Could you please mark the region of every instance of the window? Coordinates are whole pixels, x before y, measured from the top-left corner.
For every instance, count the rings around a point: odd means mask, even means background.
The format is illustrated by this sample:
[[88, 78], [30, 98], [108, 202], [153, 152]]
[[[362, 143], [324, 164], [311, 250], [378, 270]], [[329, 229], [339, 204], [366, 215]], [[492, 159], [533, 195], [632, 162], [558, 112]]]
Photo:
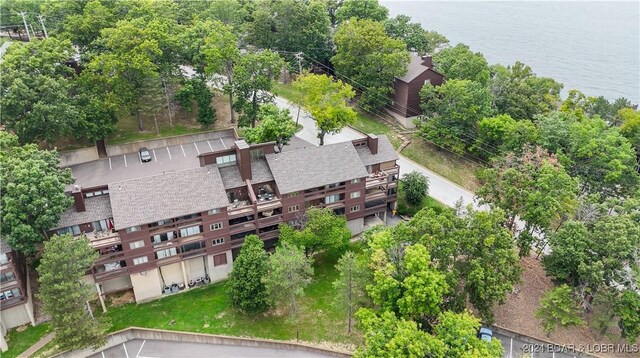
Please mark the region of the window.
[[2, 265], [8, 263], [10, 261], [8, 255], [6, 254], [0, 254], [0, 264]]
[[236, 154], [230, 154], [232, 155], [221, 156], [216, 158], [216, 162], [219, 168], [220, 167], [224, 167], [228, 166], [235, 165], [236, 161]]
[[171, 231], [172, 232], [168, 232], [154, 235], [151, 238], [153, 244], [158, 244], [162, 242], [171, 240], [175, 238], [175, 232]]
[[184, 253], [190, 251], [201, 249], [205, 248], [205, 241], [201, 241], [199, 242], [191, 243], [183, 245], [181, 249], [182, 252]]
[[145, 246], [144, 244], [144, 240], [140, 240], [138, 241], [137, 241], [129, 243], [130, 249], [135, 249], [140, 248]]
[[16, 297], [20, 297], [22, 296], [20, 291], [17, 287], [13, 289], [0, 292], [0, 300], [3, 300], [12, 298]]
[[336, 202], [340, 200], [340, 195], [338, 194], [333, 194], [335, 195], [330, 195], [326, 197], [325, 198], [325, 204], [328, 204]]
[[194, 218], [199, 217], [202, 215], [199, 213], [195, 213], [197, 214], [192, 214], [179, 217], [176, 218], [176, 221], [181, 220], [188, 220]]
[[425, 86], [427, 84], [431, 84], [431, 79], [428, 79], [424, 81]]
[[265, 158], [264, 151], [264, 149], [263, 148], [260, 148], [256, 149], [250, 150], [250, 157], [252, 161], [263, 159]]
[[210, 225], [210, 230], [213, 231], [218, 230], [223, 228], [223, 224], [222, 222], [218, 222]]
[[329, 184], [324, 187], [327, 189], [334, 188], [338, 186], [340, 184], [338, 183], [331, 183], [333, 184]]
[[215, 215], [221, 213], [221, 209], [217, 208], [219, 209], [212, 209], [208, 211], [208, 215]]
[[228, 264], [227, 263], [227, 258], [226, 253], [224, 253], [217, 255], [213, 256], [214, 262], [214, 266], [219, 266]]
[[160, 250], [155, 253], [155, 255], [156, 259], [161, 259], [177, 255], [177, 248], [170, 248], [168, 249]]
[[15, 276], [13, 272], [8, 272], [0, 274], [0, 283], [11, 281], [15, 280]]
[[360, 178], [357, 178], [350, 181], [352, 182], [350, 183], [355, 184], [360, 182]]
[[299, 205], [293, 205], [288, 207], [288, 212], [290, 213], [299, 211]]
[[360, 211], [360, 206], [358, 205], [351, 207], [350, 210], [351, 213], [355, 212]]
[[154, 223], [149, 224], [148, 226], [151, 228], [151, 227], [155, 227], [171, 223], [173, 221], [170, 219], [164, 219], [166, 220], [161, 220]]
[[184, 237], [193, 235], [197, 234], [201, 232], [200, 226], [191, 226], [193, 227], [181, 228], [180, 231], [180, 237]]
[[57, 230], [57, 234], [59, 235], [70, 234], [74, 236], [80, 235], [81, 233], [80, 227], [79, 225], [75, 225], [73, 226], [62, 228]]
[[212, 246], [214, 246], [222, 244], [226, 241], [225, 240], [224, 238], [217, 238], [219, 239], [214, 239], [212, 242]]
[[143, 256], [143, 257], [134, 258], [133, 260], [133, 264], [136, 265], [138, 265], [149, 262], [148, 261], [148, 257], [147, 256]]
[[372, 173], [373, 167], [372, 165], [368, 165], [367, 164], [366, 169], [368, 173]]
[[126, 227], [126, 232], [129, 233], [140, 231], [141, 231], [141, 227], [139, 226], [135, 226], [127, 228]]
[[101, 220], [92, 222], [92, 226], [94, 231], [103, 231], [108, 230], [108, 222], [105, 218], [104, 220]]
[[92, 192], [88, 192], [83, 195], [87, 198], [90, 198], [96, 196], [106, 195], [110, 192], [106, 189], [104, 190]]
[[295, 192], [288, 194], [288, 197], [295, 197], [299, 195], [299, 192]]
[[350, 194], [350, 198], [352, 199], [361, 197], [361, 192], [359, 191], [355, 192], [351, 192]]

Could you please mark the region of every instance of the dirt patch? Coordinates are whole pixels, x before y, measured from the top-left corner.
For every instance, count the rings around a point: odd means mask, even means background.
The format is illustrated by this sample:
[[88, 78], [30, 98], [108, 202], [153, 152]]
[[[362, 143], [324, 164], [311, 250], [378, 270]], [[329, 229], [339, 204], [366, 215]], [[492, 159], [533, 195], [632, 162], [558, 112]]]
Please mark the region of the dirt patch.
[[[626, 340], [618, 339], [620, 332], [615, 328], [610, 329], [607, 336], [599, 334], [592, 326], [596, 314], [590, 314], [585, 317], [587, 324], [579, 327], [557, 328], [548, 338], [542, 327], [541, 321], [535, 317], [535, 311], [539, 308], [540, 300], [545, 292], [553, 288], [553, 282], [547, 277], [539, 260], [532, 257], [526, 257], [519, 260], [523, 270], [522, 281], [508, 297], [506, 303], [497, 307], [495, 311], [496, 324], [507, 329], [539, 339], [553, 342], [557, 344], [570, 344], [576, 346], [585, 346], [597, 344], [627, 344]], [[637, 353], [632, 354], [612, 353], [600, 353], [599, 355], [605, 357], [639, 357]]]
[[135, 297], [133, 291], [134, 290], [129, 290], [121, 292], [112, 294], [108, 296], [109, 306], [112, 307], [117, 307], [130, 303], [134, 303], [135, 301]]

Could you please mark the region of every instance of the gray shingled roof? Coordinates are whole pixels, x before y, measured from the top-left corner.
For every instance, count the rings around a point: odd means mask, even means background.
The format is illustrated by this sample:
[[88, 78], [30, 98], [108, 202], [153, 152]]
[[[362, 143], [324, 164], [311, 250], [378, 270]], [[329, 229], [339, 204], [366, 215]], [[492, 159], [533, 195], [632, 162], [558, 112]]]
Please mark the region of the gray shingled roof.
[[120, 229], [209, 210], [215, 208], [225, 207], [229, 204], [218, 168], [213, 165], [203, 167], [168, 173], [150, 177], [136, 179], [109, 184], [109, 188], [115, 228]]
[[279, 190], [283, 194], [290, 193], [334, 183], [365, 177], [368, 175], [354, 147], [350, 142], [310, 147], [294, 151], [287, 151], [277, 154], [270, 154], [266, 156], [270, 168]]
[[410, 62], [407, 68], [407, 72], [403, 77], [396, 77], [401, 81], [408, 83], [415, 79], [417, 77], [424, 72], [430, 68], [423, 65], [423, 60], [420, 55], [412, 54]]
[[[233, 166], [224, 167], [219, 169], [223, 184], [225, 189], [230, 189], [240, 187], [245, 185], [245, 181], [241, 177], [240, 172], [237, 166], [233, 164]], [[268, 165], [266, 160], [262, 159], [261, 160], [253, 161], [251, 163], [252, 176], [251, 183], [254, 184], [267, 182], [275, 180]]]
[[368, 146], [361, 146], [356, 148], [358, 154], [364, 166], [376, 164], [400, 159], [397, 153], [388, 139], [387, 135], [378, 135], [378, 150], [377, 154], [373, 155], [370, 150]]
[[112, 210], [108, 194], [90, 198], [85, 198], [85, 211], [81, 212], [77, 212], [74, 206], [63, 212], [57, 226], [53, 229], [72, 226], [110, 218], [112, 215]]

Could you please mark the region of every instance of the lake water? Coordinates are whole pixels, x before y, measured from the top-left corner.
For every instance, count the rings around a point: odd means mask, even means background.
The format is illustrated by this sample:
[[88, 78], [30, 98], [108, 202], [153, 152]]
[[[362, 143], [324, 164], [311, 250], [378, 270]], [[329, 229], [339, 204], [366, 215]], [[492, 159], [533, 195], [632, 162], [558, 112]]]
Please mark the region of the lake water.
[[381, 1], [389, 10], [391, 17], [400, 14], [407, 15], [427, 29], [438, 31], [447, 37], [453, 45], [460, 42], [467, 44], [475, 51], [482, 52], [490, 63], [511, 64], [518, 60], [532, 67], [533, 71], [540, 76], [551, 77], [564, 84], [563, 94], [575, 88], [590, 96], [602, 95], [610, 99], [625, 97], [636, 103], [640, 103], [640, 2], [583, 2], [571, 1], [567, 2], [547, 1], [530, 2], [520, 1], [501, 2], [493, 1], [450, 1], [446, 2], [426, 1]]

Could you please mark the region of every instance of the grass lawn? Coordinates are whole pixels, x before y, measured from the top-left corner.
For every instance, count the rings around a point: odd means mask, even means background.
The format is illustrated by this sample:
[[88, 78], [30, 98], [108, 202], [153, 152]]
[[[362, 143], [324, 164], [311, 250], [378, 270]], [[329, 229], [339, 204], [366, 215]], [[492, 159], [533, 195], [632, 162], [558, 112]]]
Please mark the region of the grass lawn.
[[480, 187], [480, 185], [475, 176], [476, 170], [481, 168], [480, 165], [468, 159], [461, 157], [439, 148], [414, 135], [410, 145], [403, 150], [402, 154], [412, 160], [461, 186], [469, 190], [474, 191]]
[[428, 196], [419, 204], [415, 205], [408, 203], [405, 193], [402, 189], [402, 182], [400, 182], [397, 200], [397, 210], [399, 214], [404, 215], [412, 216], [422, 209], [426, 207], [434, 209], [438, 213], [448, 208], [447, 206], [441, 203], [432, 197]]
[[15, 329], [9, 330], [6, 338], [9, 350], [0, 354], [4, 358], [11, 358], [16, 357], [25, 351], [47, 334], [48, 334], [51, 328], [48, 323], [43, 323], [36, 326], [29, 326], [23, 331], [19, 332]]
[[111, 319], [113, 331], [133, 326], [226, 335], [267, 338], [281, 340], [295, 340], [297, 333], [301, 341], [318, 342], [325, 341], [348, 344], [358, 343], [358, 334], [347, 336], [343, 315], [332, 306], [333, 299], [335, 295], [332, 283], [338, 275], [335, 269], [336, 258], [321, 257], [316, 265], [313, 282], [306, 288], [304, 297], [300, 301], [298, 318], [292, 321], [287, 314], [278, 311], [256, 317], [244, 315], [231, 308], [225, 288], [226, 282], [211, 285], [142, 304], [129, 304], [115, 308], [110, 308], [107, 314]]
[[287, 99], [292, 102], [297, 103], [301, 102], [302, 97], [302, 93], [294, 89], [292, 83], [283, 84], [279, 82], [275, 82], [273, 87], [272, 92], [278, 96], [283, 97]]

